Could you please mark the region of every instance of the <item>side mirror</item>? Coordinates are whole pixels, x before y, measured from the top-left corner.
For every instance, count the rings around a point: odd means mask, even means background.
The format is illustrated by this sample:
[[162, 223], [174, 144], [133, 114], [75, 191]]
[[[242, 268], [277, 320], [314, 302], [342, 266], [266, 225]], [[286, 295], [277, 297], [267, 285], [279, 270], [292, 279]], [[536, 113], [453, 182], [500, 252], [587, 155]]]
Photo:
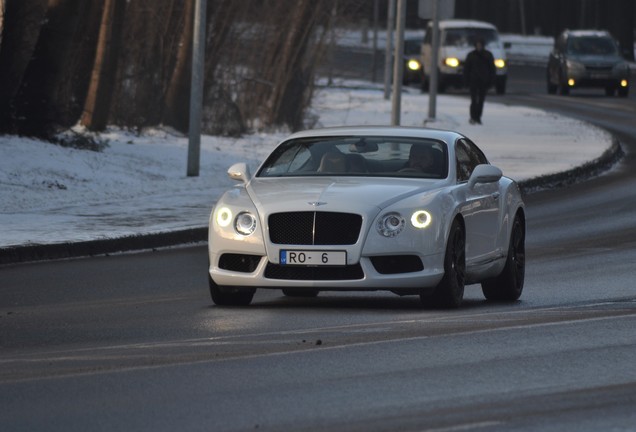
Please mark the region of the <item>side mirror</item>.
[[245, 163], [236, 163], [229, 168], [227, 172], [229, 178], [246, 183], [250, 180], [250, 174], [249, 169]]
[[473, 188], [476, 184], [481, 183], [492, 183], [497, 182], [501, 179], [503, 175], [502, 171], [498, 168], [492, 165], [486, 164], [479, 164], [474, 170], [469, 179], [468, 184], [470, 188]]

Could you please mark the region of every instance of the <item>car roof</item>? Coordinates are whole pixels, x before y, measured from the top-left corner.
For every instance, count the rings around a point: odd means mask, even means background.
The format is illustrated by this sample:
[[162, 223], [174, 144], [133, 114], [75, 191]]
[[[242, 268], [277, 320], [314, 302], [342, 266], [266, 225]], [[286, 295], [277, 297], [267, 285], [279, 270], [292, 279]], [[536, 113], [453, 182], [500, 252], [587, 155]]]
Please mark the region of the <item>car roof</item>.
[[584, 36], [605, 37], [611, 37], [610, 33], [608, 31], [602, 30], [566, 30], [565, 33], [569, 36], [580, 37]]
[[492, 29], [496, 30], [496, 28], [493, 24], [481, 21], [473, 20], [465, 20], [454, 19], [450, 20], [443, 20], [439, 21], [439, 25], [440, 29], [453, 28], [481, 28]]
[[418, 138], [425, 138], [439, 140], [450, 144], [459, 138], [465, 138], [462, 134], [452, 131], [436, 129], [398, 126], [343, 126], [339, 127], [333, 127], [301, 131], [293, 134], [285, 139], [291, 139], [313, 137], [346, 136], [389, 136]]

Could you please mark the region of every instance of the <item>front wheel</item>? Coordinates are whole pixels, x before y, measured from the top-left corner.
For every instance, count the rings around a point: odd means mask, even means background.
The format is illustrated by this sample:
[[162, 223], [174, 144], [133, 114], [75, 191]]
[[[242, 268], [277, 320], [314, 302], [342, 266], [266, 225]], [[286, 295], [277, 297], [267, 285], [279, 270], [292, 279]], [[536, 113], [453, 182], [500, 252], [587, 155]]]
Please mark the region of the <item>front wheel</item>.
[[550, 73], [548, 69], [546, 76], [547, 74], [546, 78], [547, 90], [548, 94], [552, 94], [553, 95], [557, 93], [557, 89], [558, 87], [557, 85], [552, 83], [550, 77]]
[[213, 302], [217, 305], [222, 306], [245, 306], [250, 304], [255, 293], [255, 288], [245, 287], [222, 287], [216, 284], [208, 274], [208, 279], [211, 297]]
[[525, 227], [518, 214], [513, 223], [506, 263], [503, 270], [497, 277], [483, 282], [482, 287], [483, 293], [487, 300], [510, 301], [518, 300], [521, 295], [523, 289], [525, 272]]
[[495, 88], [496, 94], [500, 95], [504, 95], [506, 92], [506, 87], [507, 77], [505, 76], [501, 76], [496, 79], [495, 84]]
[[444, 259], [444, 275], [442, 279], [431, 295], [420, 294], [421, 302], [425, 305], [431, 305], [438, 307], [453, 309], [457, 308], [461, 305], [464, 293], [466, 264], [465, 266], [465, 233], [462, 224], [456, 219], [451, 226]]

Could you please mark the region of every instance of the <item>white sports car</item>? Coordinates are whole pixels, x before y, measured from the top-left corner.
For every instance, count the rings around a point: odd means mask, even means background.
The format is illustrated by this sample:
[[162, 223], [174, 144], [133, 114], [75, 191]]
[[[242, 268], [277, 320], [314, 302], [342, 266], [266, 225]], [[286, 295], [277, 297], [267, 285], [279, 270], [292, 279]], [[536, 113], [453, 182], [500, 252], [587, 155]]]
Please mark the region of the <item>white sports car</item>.
[[279, 144], [252, 177], [245, 163], [234, 164], [228, 171], [229, 177], [242, 182], [223, 194], [213, 209], [209, 221], [209, 286], [213, 302], [219, 305], [248, 305], [257, 288], [282, 289], [285, 295], [311, 297], [320, 291], [387, 290], [400, 295], [419, 295], [423, 304], [452, 308], [460, 307], [466, 284], [480, 283], [486, 299], [514, 301], [520, 297], [524, 282], [525, 260], [525, 209], [517, 184], [489, 162], [481, 150], [466, 137], [456, 132], [404, 127], [341, 127], [295, 133]]

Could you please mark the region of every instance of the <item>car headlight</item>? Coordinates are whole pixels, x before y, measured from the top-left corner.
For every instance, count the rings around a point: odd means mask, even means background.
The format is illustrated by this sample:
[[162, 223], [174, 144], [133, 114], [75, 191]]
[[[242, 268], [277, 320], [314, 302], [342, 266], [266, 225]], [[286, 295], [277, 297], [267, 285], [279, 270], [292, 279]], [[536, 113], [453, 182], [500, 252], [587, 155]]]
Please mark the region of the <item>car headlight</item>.
[[236, 217], [234, 223], [234, 227], [237, 233], [247, 236], [253, 233], [256, 228], [257, 223], [257, 219], [252, 213], [246, 212], [240, 212]]
[[415, 71], [419, 70], [421, 67], [421, 65], [419, 61], [411, 59], [407, 62], [407, 66], [409, 70]]
[[615, 73], [619, 73], [620, 74], [625, 73], [629, 73], [629, 65], [626, 63], [618, 63], [613, 68]]
[[422, 229], [426, 228], [430, 225], [432, 221], [432, 217], [430, 213], [424, 210], [420, 210], [413, 213], [411, 217], [411, 223], [415, 228]]
[[458, 67], [460, 63], [459, 59], [458, 59], [454, 57], [449, 57], [444, 60], [444, 64], [447, 66], [454, 68]]
[[504, 68], [506, 65], [506, 63], [504, 59], [495, 59], [494, 63], [497, 68]]
[[581, 63], [575, 61], [569, 60], [567, 60], [566, 64], [568, 69], [568, 73], [584, 73], [586, 70], [585, 65]]
[[405, 220], [400, 214], [395, 212], [391, 212], [384, 215], [379, 219], [376, 227], [379, 233], [385, 237], [394, 237], [398, 235], [403, 229], [405, 225]]
[[218, 210], [216, 217], [216, 222], [219, 226], [224, 227], [226, 227], [231, 223], [232, 219], [232, 213], [230, 209], [226, 207], [223, 207]]

